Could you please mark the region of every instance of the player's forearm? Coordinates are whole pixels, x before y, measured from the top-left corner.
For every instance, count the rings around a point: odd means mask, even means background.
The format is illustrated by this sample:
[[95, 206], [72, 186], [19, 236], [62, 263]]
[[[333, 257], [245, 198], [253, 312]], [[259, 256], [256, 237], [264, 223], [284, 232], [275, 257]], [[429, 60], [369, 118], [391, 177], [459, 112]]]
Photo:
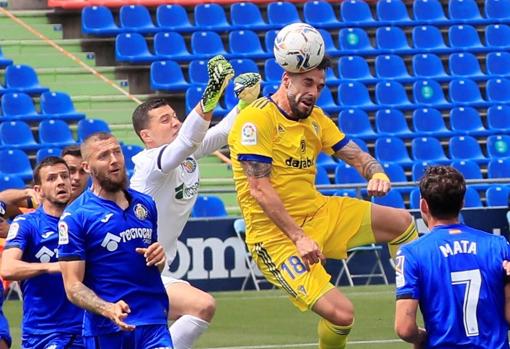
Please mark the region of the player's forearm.
[[9, 190], [2, 191], [0, 194], [0, 201], [2, 201], [8, 204], [23, 207], [27, 207], [29, 206], [27, 202], [27, 200], [31, 198], [30, 191], [25, 189], [7, 189]]
[[380, 163], [369, 154], [361, 150], [357, 144], [350, 140], [344, 147], [337, 151], [336, 156], [343, 160], [348, 164], [356, 169], [362, 176], [368, 180], [372, 178], [375, 173], [384, 173], [384, 170]]
[[99, 297], [90, 289], [81, 282], [76, 281], [72, 284], [65, 287], [67, 296], [70, 301], [77, 306], [88, 311], [101, 315], [105, 317], [109, 318], [109, 311], [112, 307], [112, 303], [105, 301]]
[[19, 281], [31, 278], [46, 273], [53, 273], [57, 272], [58, 268], [58, 263], [30, 263], [19, 260], [14, 260], [11, 259], [7, 260], [2, 260], [1, 273], [3, 279], [13, 281]]

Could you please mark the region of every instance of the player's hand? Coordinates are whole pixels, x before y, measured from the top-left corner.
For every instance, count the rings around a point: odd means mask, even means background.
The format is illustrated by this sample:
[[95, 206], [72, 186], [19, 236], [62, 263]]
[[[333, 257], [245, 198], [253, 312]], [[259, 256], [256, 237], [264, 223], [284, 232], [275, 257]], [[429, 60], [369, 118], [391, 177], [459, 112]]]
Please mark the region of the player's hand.
[[507, 276], [510, 276], [510, 261], [506, 260], [504, 260], [502, 265], [504, 270], [505, 270]]
[[425, 329], [423, 328], [418, 328], [418, 340], [417, 342], [413, 344], [413, 349], [424, 349], [426, 348], [425, 344], [426, 344], [427, 333]]
[[115, 323], [121, 330], [126, 331], [133, 331], [135, 328], [135, 326], [126, 324], [124, 321], [131, 311], [127, 303], [121, 300], [115, 303], [111, 303], [106, 312], [105, 316]]
[[389, 178], [383, 173], [375, 173], [369, 181], [367, 187], [367, 191], [369, 196], [382, 196], [386, 195], [391, 188], [391, 184]]
[[319, 245], [313, 240], [304, 234], [303, 236], [296, 240], [295, 244], [299, 254], [305, 266], [306, 270], [310, 270], [310, 265], [321, 262], [325, 260], [325, 258], [320, 249]]
[[161, 245], [157, 241], [146, 248], [136, 248], [136, 252], [143, 255], [146, 260], [146, 265], [151, 266], [155, 265], [155, 266], [159, 267], [165, 263], [166, 259], [165, 251]]

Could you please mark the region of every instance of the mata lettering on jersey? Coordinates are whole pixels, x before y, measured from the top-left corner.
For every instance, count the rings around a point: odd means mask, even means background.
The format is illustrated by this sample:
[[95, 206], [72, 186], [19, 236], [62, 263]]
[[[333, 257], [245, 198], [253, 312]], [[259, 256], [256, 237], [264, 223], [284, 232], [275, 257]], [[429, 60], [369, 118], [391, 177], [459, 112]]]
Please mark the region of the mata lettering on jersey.
[[257, 130], [256, 126], [252, 123], [248, 123], [243, 124], [241, 131], [241, 144], [244, 145], [256, 145], [257, 143]]

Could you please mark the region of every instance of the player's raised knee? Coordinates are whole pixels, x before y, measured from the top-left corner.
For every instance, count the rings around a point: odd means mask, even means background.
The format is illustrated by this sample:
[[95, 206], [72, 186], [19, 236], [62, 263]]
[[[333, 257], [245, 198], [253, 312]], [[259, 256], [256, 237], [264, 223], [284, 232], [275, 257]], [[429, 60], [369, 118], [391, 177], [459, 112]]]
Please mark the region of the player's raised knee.
[[336, 308], [333, 313], [330, 319], [328, 319], [333, 325], [338, 326], [351, 326], [354, 320], [354, 309], [353, 305], [349, 301], [349, 304], [340, 308]]
[[216, 302], [214, 298], [209, 294], [204, 292], [197, 300], [198, 305], [197, 310], [197, 314], [193, 314], [196, 316], [205, 321], [210, 322], [212, 319], [215, 313], [216, 307]]

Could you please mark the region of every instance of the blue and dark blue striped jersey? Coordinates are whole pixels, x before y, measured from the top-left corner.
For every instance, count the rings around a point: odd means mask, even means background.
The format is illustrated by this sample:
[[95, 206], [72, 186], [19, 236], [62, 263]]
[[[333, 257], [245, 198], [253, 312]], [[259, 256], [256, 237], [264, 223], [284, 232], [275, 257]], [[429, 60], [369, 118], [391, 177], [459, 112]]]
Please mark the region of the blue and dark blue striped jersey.
[[397, 299], [418, 299], [428, 336], [426, 348], [475, 348], [508, 349], [508, 326], [504, 315], [505, 303], [505, 276], [502, 266], [503, 260], [510, 260], [510, 246], [504, 237], [496, 236], [460, 224], [436, 226], [430, 233], [413, 242], [402, 247], [397, 257], [397, 266], [396, 291]]
[[[45, 273], [20, 282], [23, 298], [23, 335], [38, 335], [58, 332], [76, 334], [81, 334], [82, 327], [83, 311], [68, 301], [65, 291], [61, 273], [50, 274]], [[58, 240], [58, 217], [51, 216], [45, 213], [43, 207], [39, 207], [36, 211], [16, 217], [10, 227], [5, 248], [18, 248], [23, 251], [22, 260], [31, 263], [39, 263], [58, 262], [57, 254]]]
[[[102, 299], [109, 302], [125, 301], [132, 311], [124, 321], [132, 325], [153, 325], [166, 324], [169, 304], [159, 271], [156, 266], [147, 267], [144, 256], [136, 252], [136, 248], [145, 248], [157, 241], [157, 213], [154, 201], [149, 196], [130, 189], [125, 192], [129, 202], [129, 207], [123, 211], [115, 202], [98, 197], [88, 189], [70, 205], [63, 214], [59, 223], [59, 257], [61, 261], [82, 260], [86, 262], [84, 284], [91, 289]], [[84, 319], [84, 336], [94, 336], [121, 331], [113, 322], [102, 316], [86, 311]]]

